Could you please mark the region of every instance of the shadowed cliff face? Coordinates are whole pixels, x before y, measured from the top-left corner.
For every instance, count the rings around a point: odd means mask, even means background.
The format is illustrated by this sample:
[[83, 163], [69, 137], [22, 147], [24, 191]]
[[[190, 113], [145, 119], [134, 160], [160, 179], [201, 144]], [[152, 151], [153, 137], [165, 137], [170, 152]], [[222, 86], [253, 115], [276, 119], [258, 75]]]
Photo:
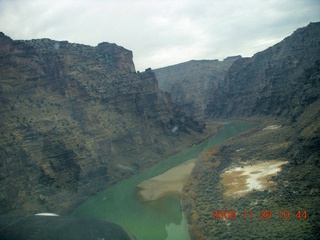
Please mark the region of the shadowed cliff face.
[[0, 32], [0, 99], [1, 107], [0, 132], [1, 136], [0, 149], [0, 214], [19, 213], [49, 212], [66, 213], [77, 203], [109, 185], [134, 174], [163, 157], [204, 137], [201, 133], [205, 127], [204, 122], [198, 122], [173, 105], [169, 95], [159, 90], [157, 81], [153, 72], [136, 73], [132, 58], [132, 52], [114, 44], [102, 43], [95, 47], [45, 39], [26, 41], [14, 41]]
[[159, 87], [163, 90], [168, 92], [172, 97], [172, 101], [188, 113], [196, 116], [197, 118], [202, 119], [205, 115], [205, 109], [207, 105], [212, 99], [212, 94], [218, 87], [225, 76], [229, 68], [235, 60], [241, 58], [241, 56], [237, 56], [235, 57], [227, 57], [224, 61], [212, 60], [203, 60], [195, 61], [195, 60], [175, 65], [154, 70], [155, 73], [159, 82]]
[[279, 43], [262, 52], [256, 54], [251, 58], [243, 58], [236, 61], [231, 67], [225, 79], [217, 90], [212, 93], [212, 101], [208, 105], [206, 111], [206, 115], [210, 117], [231, 117], [261, 115], [270, 115], [290, 118], [294, 121], [304, 110], [305, 107], [311, 104], [320, 97], [320, 27], [320, 23], [311, 23], [307, 27], [299, 29]]

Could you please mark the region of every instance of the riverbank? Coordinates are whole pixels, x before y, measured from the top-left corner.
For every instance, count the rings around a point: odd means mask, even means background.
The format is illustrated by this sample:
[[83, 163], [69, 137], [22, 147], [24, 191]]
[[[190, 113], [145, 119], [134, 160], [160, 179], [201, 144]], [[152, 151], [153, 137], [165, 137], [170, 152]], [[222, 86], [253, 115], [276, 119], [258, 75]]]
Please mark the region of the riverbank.
[[[210, 147], [218, 145], [230, 138], [242, 133], [253, 126], [245, 122], [233, 122], [224, 125], [215, 135], [203, 142], [197, 145], [189, 147], [178, 153], [160, 161], [148, 169], [130, 178], [120, 182], [100, 193], [94, 198], [92, 198], [77, 208], [72, 214], [74, 216], [88, 217], [102, 219], [116, 223], [127, 229], [135, 235], [140, 240], [161, 240], [165, 239], [186, 240], [188, 233], [188, 224], [181, 210], [181, 197], [174, 192], [154, 201], [146, 201], [137, 195], [137, 186], [147, 180], [162, 175], [161, 181], [166, 180], [168, 176], [163, 174], [173, 168], [180, 170], [176, 172], [169, 172], [173, 179], [178, 180], [187, 176], [190, 172], [185, 172], [176, 167], [184, 163], [183, 168], [189, 166], [187, 161], [198, 158], [201, 153]], [[181, 174], [178, 178], [176, 173]], [[175, 187], [174, 191], [180, 188]], [[169, 192], [167, 188], [165, 192]]]
[[[260, 124], [256, 127], [231, 139], [222, 145], [206, 150], [199, 159], [183, 191], [183, 210], [188, 219], [191, 238], [199, 240], [212, 239], [265, 239], [267, 235], [269, 239], [319, 239], [319, 207], [320, 202], [319, 187], [319, 177], [320, 171], [318, 157], [319, 122], [315, 116], [307, 112], [293, 123], [286, 119], [261, 119]], [[216, 219], [211, 214], [214, 210], [221, 211], [234, 210], [238, 216], [236, 220], [227, 219], [232, 215], [215, 215]], [[304, 218], [301, 214], [305, 211]], [[284, 217], [283, 211], [287, 211]]]
[[143, 200], [150, 201], [156, 200], [167, 194], [174, 193], [181, 194], [183, 188], [195, 165], [196, 159], [193, 159], [174, 167], [167, 171], [153, 178], [147, 180], [141, 183], [137, 186], [139, 189], [138, 193], [142, 198]]
[[139, 164], [139, 171], [137, 174], [144, 172], [156, 165], [162, 159], [169, 158], [180, 152], [184, 151], [184, 150], [200, 144], [211, 138], [213, 136], [224, 126], [224, 120], [211, 120], [206, 122], [206, 127], [205, 131], [201, 134], [194, 134], [192, 131], [190, 134], [180, 138], [174, 137], [173, 136], [169, 137], [167, 142], [163, 146], [162, 144], [162, 149], [164, 149], [163, 154], [161, 158], [150, 155], [147, 152], [144, 157], [146, 161], [144, 165]]
[[[138, 195], [145, 201], [153, 201], [158, 199], [170, 193], [181, 194], [184, 187], [190, 175], [196, 164], [197, 158], [183, 163], [153, 178], [151, 178], [141, 183], [137, 186], [138, 190]], [[255, 122], [254, 120], [246, 121], [232, 120], [228, 122], [221, 120], [216, 120], [207, 122], [207, 126], [210, 131], [215, 133], [226, 125], [237, 122]], [[226, 132], [233, 132], [232, 128]], [[226, 140], [229, 138], [227, 136]]]

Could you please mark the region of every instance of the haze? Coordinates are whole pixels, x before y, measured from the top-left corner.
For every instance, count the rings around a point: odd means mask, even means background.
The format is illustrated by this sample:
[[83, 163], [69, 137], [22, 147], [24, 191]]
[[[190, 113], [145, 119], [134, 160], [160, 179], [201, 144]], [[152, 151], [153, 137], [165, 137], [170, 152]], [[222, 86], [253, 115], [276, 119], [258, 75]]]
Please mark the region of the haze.
[[117, 44], [133, 51], [136, 70], [143, 70], [149, 67], [154, 68], [162, 67], [193, 59], [217, 59], [221, 60], [232, 55], [240, 55], [248, 57], [273, 45], [292, 33], [297, 28], [306, 26], [310, 22], [320, 21], [320, 2], [316, 0], [276, 0], [262, 1], [246, 0], [242, 1], [232, 0], [196, 0], [166, 0], [162, 1], [150, 0], [108, 0], [74, 1], [58, 0], [54, 1], [40, 0], [1, 0], [0, 5], [0, 30], [14, 39], [50, 38], [56, 40], [62, 40], [95, 46], [103, 41]]

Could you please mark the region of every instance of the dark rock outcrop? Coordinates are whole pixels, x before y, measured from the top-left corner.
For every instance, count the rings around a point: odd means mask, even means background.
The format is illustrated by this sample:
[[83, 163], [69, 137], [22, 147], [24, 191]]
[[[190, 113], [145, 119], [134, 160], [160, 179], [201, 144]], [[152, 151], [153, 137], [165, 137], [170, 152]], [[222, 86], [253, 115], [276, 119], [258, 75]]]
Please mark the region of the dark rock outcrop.
[[245, 58], [239, 59], [231, 66], [225, 79], [217, 90], [212, 93], [212, 101], [208, 105], [206, 111], [206, 116], [211, 117], [232, 117], [260, 115], [268, 115], [291, 118], [293, 121], [303, 112], [304, 108], [320, 98], [320, 23], [310, 23], [307, 27], [296, 30], [293, 34], [274, 46], [256, 54], [251, 58]]
[[159, 82], [159, 87], [163, 90], [169, 93], [172, 97], [172, 101], [188, 113], [194, 115], [198, 118], [202, 119], [204, 116], [206, 106], [212, 100], [212, 93], [219, 87], [220, 83], [224, 78], [229, 68], [235, 60], [241, 58], [241, 56], [236, 56], [234, 57], [228, 57], [222, 61], [214, 60], [195, 60], [175, 65], [154, 70], [154, 71]]
[[1, 105], [0, 132], [0, 214], [16, 213], [20, 214], [42, 212], [68, 213], [73, 206], [108, 186], [124, 178], [131, 176], [162, 158], [204, 137], [201, 133], [206, 125], [188, 116], [172, 103], [169, 95], [159, 90], [157, 81], [153, 72], [136, 73], [132, 58], [132, 52], [114, 44], [102, 43], [95, 47], [47, 39], [24, 41], [14, 41], [1, 32], [0, 37], [0, 101]]

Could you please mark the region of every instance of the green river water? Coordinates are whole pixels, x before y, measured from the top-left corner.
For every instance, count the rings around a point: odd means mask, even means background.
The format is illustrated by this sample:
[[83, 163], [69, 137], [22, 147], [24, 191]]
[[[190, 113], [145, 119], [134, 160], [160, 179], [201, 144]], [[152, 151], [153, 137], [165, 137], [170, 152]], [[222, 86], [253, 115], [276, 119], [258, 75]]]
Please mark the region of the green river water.
[[106, 220], [119, 224], [129, 231], [139, 240], [189, 240], [188, 227], [187, 221], [181, 210], [180, 201], [180, 197], [176, 195], [170, 195], [155, 201], [147, 202], [141, 201], [137, 195], [137, 190], [136, 186], [140, 183], [148, 179], [156, 176], [186, 161], [196, 157], [203, 151], [210, 147], [224, 142], [231, 137], [252, 128], [253, 124], [245, 122], [234, 122], [225, 124], [218, 132], [218, 133], [207, 140], [195, 146], [189, 148], [170, 157], [163, 160], [149, 169], [137, 175], [122, 181], [103, 191], [93, 198], [88, 200], [74, 210], [71, 215], [76, 216], [87, 217]]

